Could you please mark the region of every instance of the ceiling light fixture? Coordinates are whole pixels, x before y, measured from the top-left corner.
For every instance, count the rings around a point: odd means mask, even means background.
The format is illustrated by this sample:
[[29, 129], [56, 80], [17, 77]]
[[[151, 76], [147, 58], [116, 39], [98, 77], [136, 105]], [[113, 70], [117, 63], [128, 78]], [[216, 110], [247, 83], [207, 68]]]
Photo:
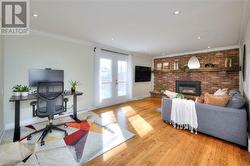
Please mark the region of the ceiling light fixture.
[[111, 38], [112, 42], [114, 39], [115, 38]]
[[196, 38], [200, 40], [202, 38], [199, 36]]
[[33, 14], [33, 17], [38, 17], [38, 14]]
[[174, 10], [174, 15], [177, 15], [181, 13], [179, 12], [181, 11], [177, 10], [175, 12]]

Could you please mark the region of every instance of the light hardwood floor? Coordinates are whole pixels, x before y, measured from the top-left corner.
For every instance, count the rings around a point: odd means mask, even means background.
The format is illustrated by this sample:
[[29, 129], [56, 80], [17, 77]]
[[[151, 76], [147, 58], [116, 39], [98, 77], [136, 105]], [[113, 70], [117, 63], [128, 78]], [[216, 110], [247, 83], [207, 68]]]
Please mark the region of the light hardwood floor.
[[187, 131], [174, 129], [173, 127], [168, 124], [163, 123], [160, 117], [160, 113], [154, 111], [160, 106], [160, 100], [155, 98], [148, 98], [143, 100], [130, 102], [118, 105], [97, 110], [95, 112], [104, 118], [110, 118], [121, 126], [136, 134], [136, 136], [86, 164], [89, 166], [93, 165], [97, 166], [101, 165], [114, 166], [130, 165], [137, 166], [145, 166], [155, 165], [160, 166], [179, 165], [184, 166], [193, 165], [206, 166], [204, 165], [219, 166], [225, 165], [236, 166], [250, 166], [250, 153], [245, 149], [233, 144], [199, 133], [196, 135]]

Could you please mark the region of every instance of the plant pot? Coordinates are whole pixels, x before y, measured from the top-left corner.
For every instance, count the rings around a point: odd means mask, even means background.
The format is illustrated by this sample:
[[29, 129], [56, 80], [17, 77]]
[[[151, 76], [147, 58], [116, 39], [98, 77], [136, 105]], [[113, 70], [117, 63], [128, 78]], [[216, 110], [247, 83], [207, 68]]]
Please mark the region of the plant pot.
[[21, 92], [14, 92], [14, 96], [18, 97], [21, 96]]
[[76, 92], [76, 90], [72, 88], [71, 87], [71, 92], [74, 93]]
[[29, 94], [29, 92], [21, 92], [21, 94], [23, 97], [27, 97]]

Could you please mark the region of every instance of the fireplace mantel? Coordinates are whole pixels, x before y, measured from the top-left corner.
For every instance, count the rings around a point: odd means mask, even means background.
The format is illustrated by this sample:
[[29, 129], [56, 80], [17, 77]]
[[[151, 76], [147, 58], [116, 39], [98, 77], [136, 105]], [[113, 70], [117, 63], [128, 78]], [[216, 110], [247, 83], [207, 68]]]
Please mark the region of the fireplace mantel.
[[241, 71], [241, 67], [234, 67], [230, 68], [205, 68], [193, 69], [189, 69], [181, 70], [183, 69], [175, 70], [154, 70], [153, 73], [161, 72], [166, 73], [175, 73], [188, 72], [186, 73], [191, 72], [237, 72]]

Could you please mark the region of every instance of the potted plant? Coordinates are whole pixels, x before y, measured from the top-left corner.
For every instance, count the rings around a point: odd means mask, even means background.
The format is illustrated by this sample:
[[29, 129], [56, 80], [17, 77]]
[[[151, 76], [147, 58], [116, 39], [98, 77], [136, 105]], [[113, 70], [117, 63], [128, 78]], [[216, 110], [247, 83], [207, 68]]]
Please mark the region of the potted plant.
[[29, 95], [29, 90], [31, 89], [27, 86], [22, 86], [21, 90], [21, 94], [24, 98], [25, 97]]
[[184, 99], [184, 95], [180, 93], [179, 92], [176, 96], [176, 98], [183, 99]]
[[160, 86], [159, 91], [160, 89], [160, 93], [164, 93], [166, 89], [164, 86]]
[[14, 93], [14, 97], [15, 96], [17, 97], [21, 95], [22, 89], [22, 85], [15, 85], [12, 89]]
[[76, 89], [79, 84], [79, 83], [80, 82], [76, 81], [71, 80], [70, 82], [71, 88], [71, 92], [74, 93], [76, 92]]

